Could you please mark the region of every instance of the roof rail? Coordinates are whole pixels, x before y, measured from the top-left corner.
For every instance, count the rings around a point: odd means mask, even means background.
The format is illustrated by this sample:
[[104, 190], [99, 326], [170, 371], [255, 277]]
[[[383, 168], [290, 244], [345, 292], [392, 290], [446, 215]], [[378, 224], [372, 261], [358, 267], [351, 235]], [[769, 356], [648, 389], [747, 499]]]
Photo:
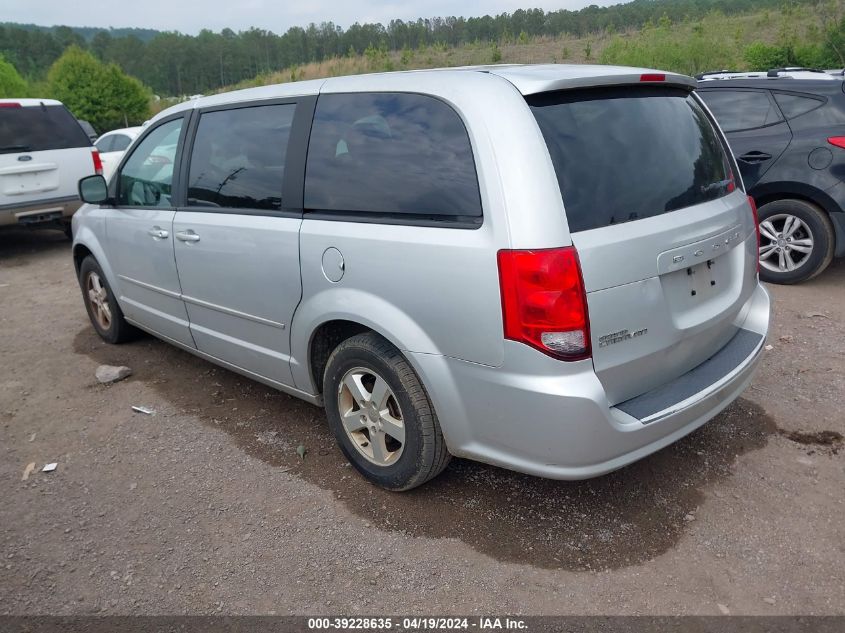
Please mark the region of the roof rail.
[[758, 79], [769, 80], [784, 79], [825, 80], [836, 79], [836, 76], [828, 72], [819, 69], [798, 67], [786, 67], [782, 68], [774, 68], [767, 71], [746, 71], [742, 72], [730, 71], [711, 71], [697, 75], [696, 79], [701, 82], [707, 82], [715, 80], [748, 79]]
[[780, 73], [785, 72], [804, 72], [819, 73], [826, 74], [824, 70], [816, 69], [818, 68], [800, 67], [784, 67], [780, 68], [774, 68], [767, 71], [767, 77], [778, 77]]
[[722, 70], [708, 71], [697, 74], [694, 78], [700, 80], [707, 76], [712, 75], [716, 75], [732, 73], [739, 73], [739, 71], [735, 71], [726, 69]]

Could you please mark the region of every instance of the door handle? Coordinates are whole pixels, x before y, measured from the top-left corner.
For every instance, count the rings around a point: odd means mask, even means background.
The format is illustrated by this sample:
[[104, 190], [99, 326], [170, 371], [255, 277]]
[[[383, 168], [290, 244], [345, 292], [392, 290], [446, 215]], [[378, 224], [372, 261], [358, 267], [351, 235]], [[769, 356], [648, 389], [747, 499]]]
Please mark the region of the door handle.
[[178, 232], [175, 235], [177, 239], [183, 242], [190, 243], [194, 243], [200, 241], [200, 236], [190, 229]]
[[154, 226], [154, 227], [148, 230], [148, 234], [155, 239], [165, 239], [169, 237], [169, 232], [162, 229], [158, 226]]
[[749, 163], [757, 163], [764, 162], [771, 159], [773, 157], [771, 155], [760, 151], [751, 151], [739, 157], [739, 160]]

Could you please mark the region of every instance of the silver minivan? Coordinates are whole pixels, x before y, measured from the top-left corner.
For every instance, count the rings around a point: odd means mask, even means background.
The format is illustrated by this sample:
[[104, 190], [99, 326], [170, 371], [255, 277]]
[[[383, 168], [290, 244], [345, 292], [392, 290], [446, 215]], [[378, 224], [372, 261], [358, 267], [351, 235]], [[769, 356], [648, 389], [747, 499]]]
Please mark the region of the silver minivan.
[[140, 329], [224, 367], [324, 407], [342, 452], [365, 478], [391, 490], [408, 490], [439, 474], [453, 455], [549, 478], [576, 479], [602, 475], [656, 451], [703, 425], [743, 392], [760, 360], [768, 328], [770, 298], [758, 282], [755, 208], [748, 198], [723, 135], [686, 76], [626, 67], [543, 65], [479, 67], [344, 77], [271, 86], [200, 98], [160, 113], [131, 145], [108, 185], [99, 175], [81, 180], [79, 193], [87, 203], [74, 218], [74, 259], [90, 320], [101, 337], [114, 344], [128, 340]]

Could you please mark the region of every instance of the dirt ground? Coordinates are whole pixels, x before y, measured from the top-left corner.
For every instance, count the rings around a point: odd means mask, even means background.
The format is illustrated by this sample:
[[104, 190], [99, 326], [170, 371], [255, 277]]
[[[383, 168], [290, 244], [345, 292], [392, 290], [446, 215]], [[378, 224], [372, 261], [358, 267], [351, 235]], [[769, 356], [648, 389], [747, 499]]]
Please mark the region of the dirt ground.
[[[103, 344], [88, 323], [72, 266], [69, 243], [58, 232], [0, 232], [0, 614], [721, 614], [845, 614], [845, 451], [837, 434], [845, 433], [845, 260], [811, 282], [797, 287], [769, 287], [774, 300], [773, 326], [762, 370], [743, 397], [699, 431], [653, 456], [613, 474], [586, 482], [552, 482], [455, 459], [442, 477], [408, 494], [390, 494], [364, 483], [346, 463], [330, 437], [322, 410], [223, 370], [149, 337], [121, 347]], [[93, 373], [100, 363], [129, 365], [134, 376], [110, 386], [99, 385]], [[56, 461], [57, 471], [22, 477], [26, 466]], [[132, 404], [155, 409], [153, 417], [132, 412]], [[295, 452], [300, 442], [309, 449], [304, 461]]]

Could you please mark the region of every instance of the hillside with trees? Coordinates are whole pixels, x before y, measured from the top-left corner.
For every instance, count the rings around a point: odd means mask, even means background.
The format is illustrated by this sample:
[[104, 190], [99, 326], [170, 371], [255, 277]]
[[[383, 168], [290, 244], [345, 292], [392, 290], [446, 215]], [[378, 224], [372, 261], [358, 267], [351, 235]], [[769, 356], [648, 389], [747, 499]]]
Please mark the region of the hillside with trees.
[[591, 6], [578, 11], [527, 9], [493, 16], [421, 18], [415, 21], [392, 20], [387, 24], [354, 24], [345, 29], [331, 22], [291, 27], [280, 35], [270, 30], [254, 28], [236, 33], [228, 28], [216, 34], [205, 29], [195, 36], [174, 32], [134, 31], [65, 27], [37, 28], [30, 25], [0, 25], [0, 53], [29, 81], [42, 81], [53, 62], [71, 45], [89, 51], [104, 63], [114, 63], [161, 95], [180, 95], [210, 92], [260, 75], [335, 58], [359, 56], [373, 50], [390, 53], [493, 43], [504, 44], [541, 38], [581, 38], [594, 34], [622, 33], [667, 19], [673, 24], [699, 20], [715, 12], [725, 17], [728, 27], [732, 16], [764, 11], [778, 13], [782, 6], [814, 10], [830, 0], [634, 0], [628, 3], [607, 7]]
[[78, 117], [93, 121], [100, 131], [123, 125], [140, 123], [153, 112], [192, 94], [336, 75], [444, 66], [497, 63], [610, 63], [654, 67], [691, 74], [714, 69], [766, 69], [778, 66], [845, 67], [845, 2], [841, 0], [637, 0], [609, 7], [590, 6], [579, 11], [527, 9], [497, 16], [432, 18], [413, 21], [392, 20], [387, 24], [354, 24], [344, 30], [331, 22], [288, 29], [283, 35], [256, 28], [236, 33], [228, 28], [219, 33], [204, 30], [195, 36], [138, 29], [98, 29], [91, 27], [0, 25], [0, 96], [56, 97], [66, 102]]

